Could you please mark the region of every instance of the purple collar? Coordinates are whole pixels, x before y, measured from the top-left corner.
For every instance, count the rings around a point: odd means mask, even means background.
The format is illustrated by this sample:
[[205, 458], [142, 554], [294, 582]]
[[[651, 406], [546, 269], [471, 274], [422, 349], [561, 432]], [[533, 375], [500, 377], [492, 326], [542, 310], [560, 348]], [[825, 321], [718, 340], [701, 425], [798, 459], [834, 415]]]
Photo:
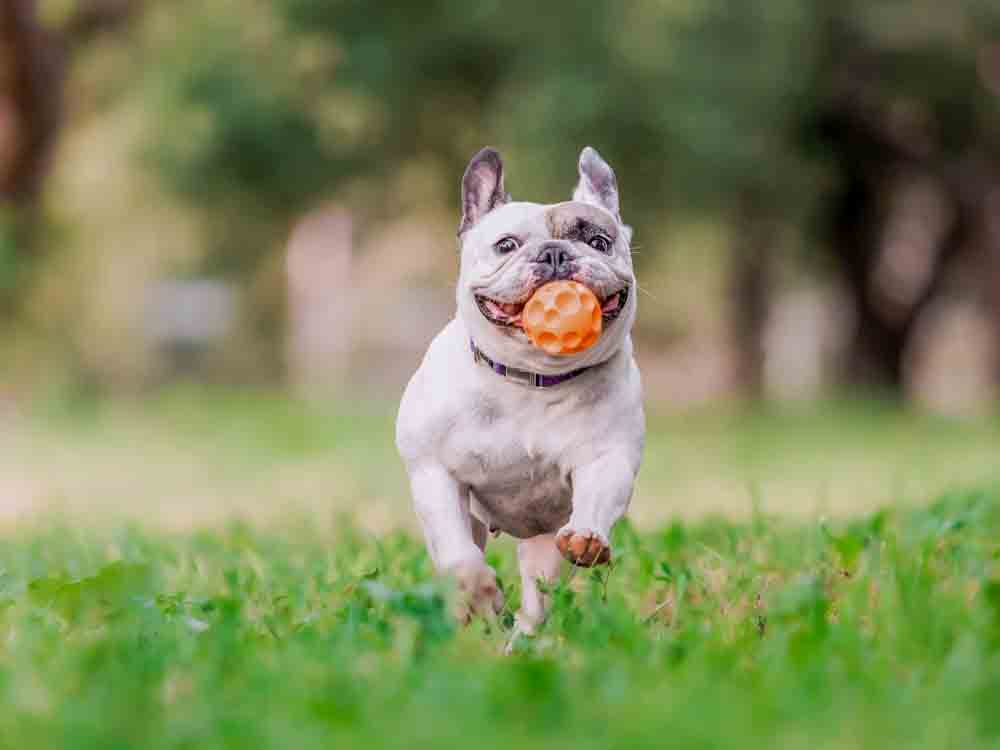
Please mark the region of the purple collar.
[[546, 388], [558, 385], [574, 378], [588, 371], [591, 367], [585, 367], [566, 373], [555, 375], [544, 375], [517, 369], [495, 362], [479, 349], [474, 341], [470, 339], [470, 344], [474, 360], [478, 364], [483, 364], [499, 375], [509, 378], [523, 384], [536, 388]]

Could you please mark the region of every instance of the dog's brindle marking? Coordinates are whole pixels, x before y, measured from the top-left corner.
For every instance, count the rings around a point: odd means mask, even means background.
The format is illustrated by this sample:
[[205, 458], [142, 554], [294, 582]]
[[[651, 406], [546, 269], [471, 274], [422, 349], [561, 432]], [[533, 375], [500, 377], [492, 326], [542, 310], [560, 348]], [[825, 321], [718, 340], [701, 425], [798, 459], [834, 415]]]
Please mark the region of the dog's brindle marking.
[[576, 202], [555, 206], [546, 213], [546, 225], [552, 239], [561, 239], [588, 243], [594, 236], [604, 235], [613, 243], [617, 240], [618, 230], [614, 223], [608, 219], [607, 214], [599, 209]]

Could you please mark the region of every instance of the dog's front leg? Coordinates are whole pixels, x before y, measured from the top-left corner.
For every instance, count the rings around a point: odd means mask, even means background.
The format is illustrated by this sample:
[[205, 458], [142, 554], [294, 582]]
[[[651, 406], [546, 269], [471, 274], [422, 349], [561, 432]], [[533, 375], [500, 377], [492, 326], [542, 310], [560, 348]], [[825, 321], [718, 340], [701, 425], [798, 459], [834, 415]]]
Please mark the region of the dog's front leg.
[[596, 460], [573, 471], [572, 476], [574, 490], [571, 516], [567, 524], [557, 533], [556, 543], [562, 556], [577, 566], [588, 567], [609, 562], [611, 558], [610, 533], [613, 526], [626, 511], [632, 495], [635, 478], [638, 468], [638, 457], [633, 458], [627, 451], [607, 453]]
[[495, 572], [486, 564], [482, 550], [475, 542], [468, 490], [460, 485], [442, 465], [424, 465], [411, 468], [411, 486], [416, 510], [421, 522], [432, 561], [439, 572], [454, 576], [463, 598], [458, 615], [463, 621], [468, 621], [472, 614], [487, 616], [500, 611], [503, 606], [503, 596], [497, 584]]

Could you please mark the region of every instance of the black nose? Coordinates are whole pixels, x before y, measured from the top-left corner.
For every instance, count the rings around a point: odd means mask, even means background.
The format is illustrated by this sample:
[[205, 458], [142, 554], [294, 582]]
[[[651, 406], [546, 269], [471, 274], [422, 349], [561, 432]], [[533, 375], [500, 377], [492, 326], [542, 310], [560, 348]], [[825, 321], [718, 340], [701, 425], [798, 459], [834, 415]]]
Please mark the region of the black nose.
[[543, 265], [548, 265], [555, 274], [566, 271], [569, 265], [575, 256], [571, 249], [563, 245], [556, 243], [551, 243], [543, 246], [536, 257], [536, 262]]

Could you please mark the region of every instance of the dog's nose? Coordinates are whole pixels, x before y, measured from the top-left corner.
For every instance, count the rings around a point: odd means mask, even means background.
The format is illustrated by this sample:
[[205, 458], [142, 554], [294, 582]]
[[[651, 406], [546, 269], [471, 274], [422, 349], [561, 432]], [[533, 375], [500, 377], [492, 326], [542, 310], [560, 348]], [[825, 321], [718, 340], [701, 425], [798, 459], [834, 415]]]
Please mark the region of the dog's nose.
[[559, 243], [552, 243], [542, 246], [536, 258], [536, 262], [543, 265], [548, 265], [552, 270], [556, 274], [566, 270], [570, 263], [575, 257], [571, 249]]

